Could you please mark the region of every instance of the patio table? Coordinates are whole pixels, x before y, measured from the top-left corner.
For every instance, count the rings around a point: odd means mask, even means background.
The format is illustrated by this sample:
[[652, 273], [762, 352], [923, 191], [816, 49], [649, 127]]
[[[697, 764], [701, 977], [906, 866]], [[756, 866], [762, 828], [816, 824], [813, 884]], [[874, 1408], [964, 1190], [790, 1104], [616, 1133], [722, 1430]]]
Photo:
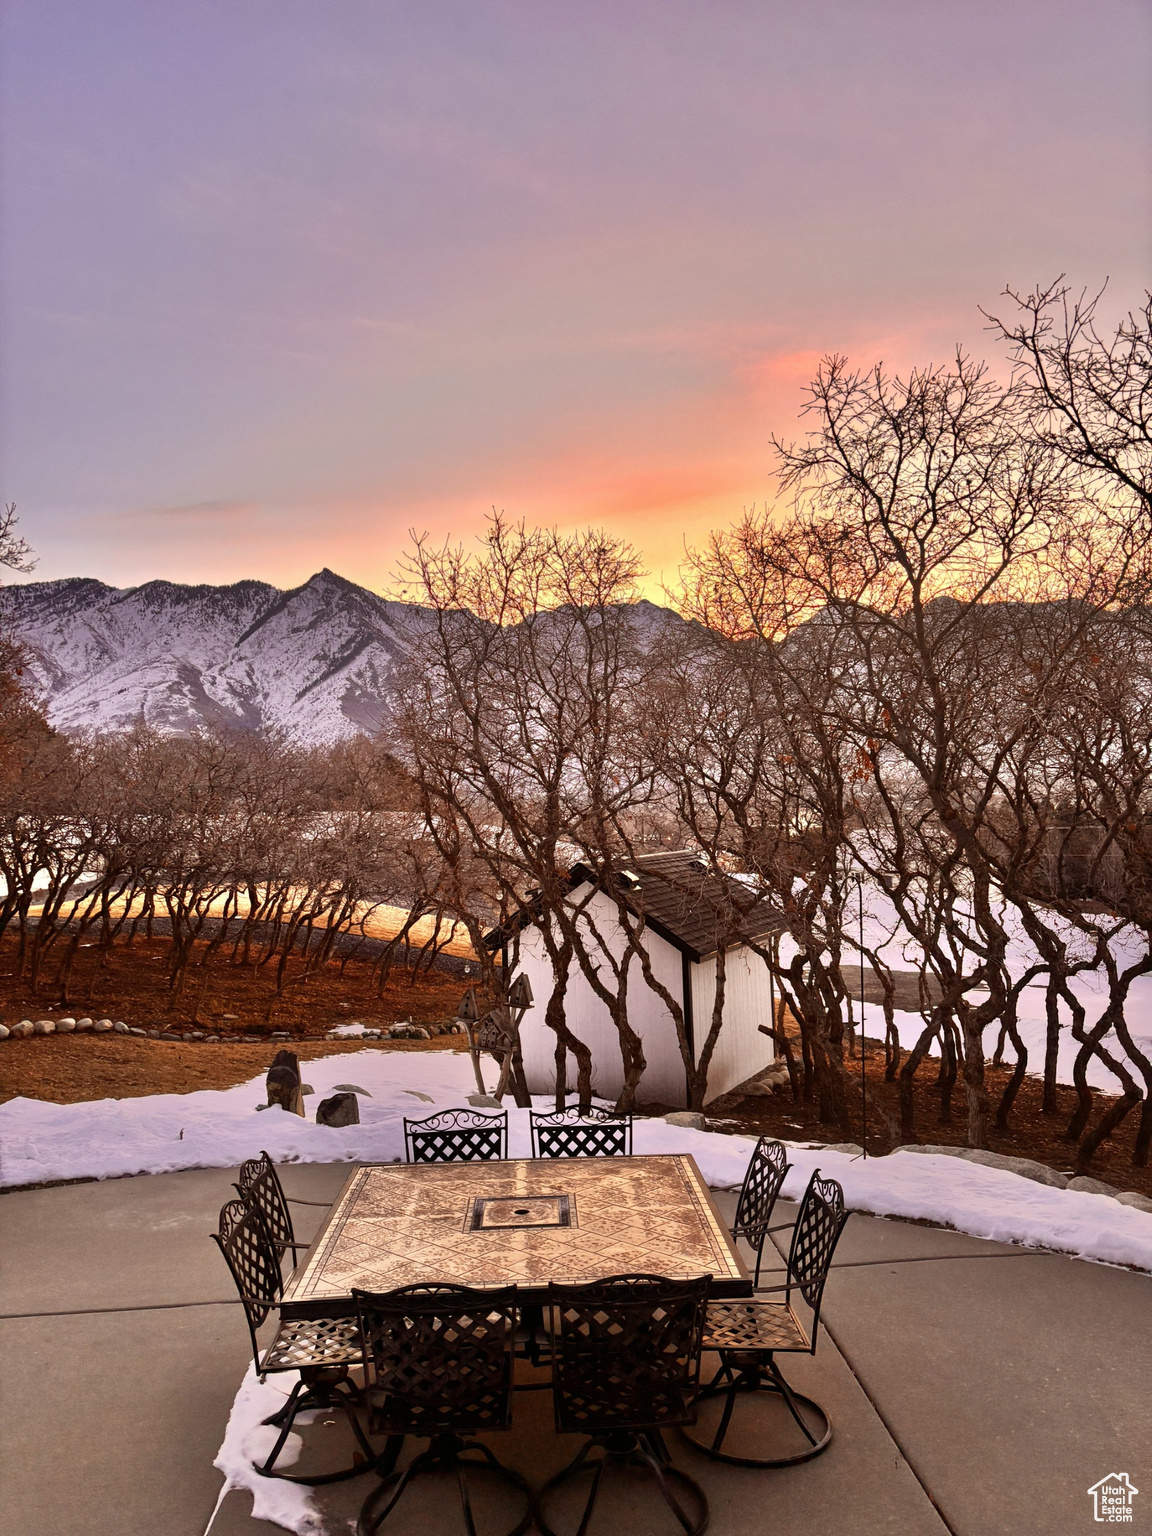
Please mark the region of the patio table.
[[386, 1291], [413, 1284], [452, 1283], [478, 1287], [519, 1286], [523, 1304], [546, 1302], [548, 1282], [582, 1283], [625, 1272], [653, 1273], [680, 1279], [712, 1274], [711, 1294], [719, 1299], [752, 1295], [751, 1279], [691, 1155], [671, 1154], [612, 1158], [365, 1165], [352, 1171], [308, 1252], [285, 1288], [281, 1305], [283, 1318], [354, 1315], [351, 1288]]

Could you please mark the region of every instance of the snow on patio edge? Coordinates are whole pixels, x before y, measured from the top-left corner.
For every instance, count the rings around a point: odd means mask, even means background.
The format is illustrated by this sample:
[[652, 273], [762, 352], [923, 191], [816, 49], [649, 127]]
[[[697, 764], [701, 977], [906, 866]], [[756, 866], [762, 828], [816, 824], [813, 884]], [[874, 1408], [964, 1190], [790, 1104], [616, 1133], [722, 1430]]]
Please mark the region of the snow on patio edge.
[[[266, 1148], [277, 1162], [377, 1162], [403, 1159], [403, 1118], [465, 1104], [474, 1085], [468, 1056], [449, 1052], [392, 1052], [369, 1050], [304, 1063], [304, 1075], [316, 1092], [306, 1100], [311, 1118], [303, 1119], [276, 1109], [254, 1112], [264, 1098], [263, 1075], [231, 1089], [59, 1105], [17, 1097], [0, 1107], [0, 1188], [50, 1181], [233, 1166]], [[1152, 1215], [1100, 1195], [1050, 1188], [1005, 1171], [946, 1156], [907, 1154], [861, 1160], [824, 1148], [792, 1147], [785, 1196], [797, 1199], [815, 1167], [841, 1182], [850, 1208], [877, 1215], [929, 1220], [980, 1238], [1048, 1248], [1089, 1259], [1152, 1271]], [[660, 1120], [635, 1122], [635, 1152], [693, 1154], [709, 1186], [722, 1190], [740, 1185], [754, 1139], [670, 1126]], [[359, 1088], [360, 1125], [342, 1128], [317, 1126], [311, 1116], [320, 1099], [346, 1084]], [[509, 1106], [509, 1155], [530, 1156], [528, 1112]]]

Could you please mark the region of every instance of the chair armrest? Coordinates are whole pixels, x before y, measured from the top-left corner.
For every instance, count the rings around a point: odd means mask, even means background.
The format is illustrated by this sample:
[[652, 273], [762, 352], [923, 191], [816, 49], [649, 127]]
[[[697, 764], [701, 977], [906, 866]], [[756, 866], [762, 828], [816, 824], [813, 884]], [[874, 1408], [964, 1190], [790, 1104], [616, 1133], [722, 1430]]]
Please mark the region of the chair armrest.
[[304, 1205], [308, 1206], [321, 1207], [326, 1209], [330, 1209], [333, 1203], [332, 1201], [313, 1201], [298, 1199], [291, 1197], [285, 1197], [290, 1204]]

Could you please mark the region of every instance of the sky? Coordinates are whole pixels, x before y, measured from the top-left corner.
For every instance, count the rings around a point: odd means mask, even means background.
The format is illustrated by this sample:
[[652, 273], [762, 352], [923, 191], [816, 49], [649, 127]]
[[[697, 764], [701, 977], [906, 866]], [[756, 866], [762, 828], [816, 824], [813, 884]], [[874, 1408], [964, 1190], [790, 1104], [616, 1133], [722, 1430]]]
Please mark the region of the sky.
[[534, 524], [606, 527], [640, 547], [657, 591], [690, 544], [774, 498], [772, 436], [796, 437], [804, 385], [825, 352], [900, 369], [948, 357], [957, 345], [1001, 361], [978, 307], [1064, 274], [1128, 308], [1152, 281], [1152, 0], [659, 0], [307, 0], [6, 0], [0, 32], [0, 489], [40, 558], [33, 580], [85, 575], [123, 586], [154, 579], [222, 583], [253, 576], [291, 587], [324, 566], [385, 591], [412, 530], [469, 541], [493, 507]]

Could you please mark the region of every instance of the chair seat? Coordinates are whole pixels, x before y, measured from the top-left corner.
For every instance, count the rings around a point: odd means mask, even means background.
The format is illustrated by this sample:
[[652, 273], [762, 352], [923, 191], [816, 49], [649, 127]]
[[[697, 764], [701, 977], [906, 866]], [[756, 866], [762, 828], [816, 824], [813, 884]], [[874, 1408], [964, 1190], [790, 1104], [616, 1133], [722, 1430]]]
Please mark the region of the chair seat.
[[695, 1412], [691, 1396], [677, 1385], [670, 1384], [663, 1389], [631, 1390], [625, 1395], [618, 1396], [611, 1391], [611, 1384], [595, 1384], [585, 1396], [565, 1388], [558, 1409], [558, 1419], [566, 1432], [588, 1433], [686, 1423], [692, 1421]]
[[283, 1319], [272, 1342], [264, 1353], [260, 1366], [261, 1373], [309, 1367], [360, 1364], [363, 1358], [358, 1320], [354, 1318]]
[[810, 1341], [801, 1323], [787, 1304], [758, 1301], [711, 1302], [707, 1308], [703, 1344], [704, 1351], [809, 1351]]

